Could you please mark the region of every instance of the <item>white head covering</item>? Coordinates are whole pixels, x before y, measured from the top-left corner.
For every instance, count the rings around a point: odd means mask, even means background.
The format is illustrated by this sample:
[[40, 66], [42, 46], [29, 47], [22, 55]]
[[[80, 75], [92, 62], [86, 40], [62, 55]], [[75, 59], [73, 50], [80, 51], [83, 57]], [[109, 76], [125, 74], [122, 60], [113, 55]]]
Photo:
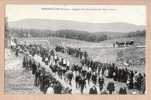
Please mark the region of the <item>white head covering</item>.
[[67, 62], [67, 66], [70, 66], [70, 64], [68, 60], [67, 60], [66, 64]]
[[63, 64], [66, 64], [66, 60], [64, 58], [63, 60]]

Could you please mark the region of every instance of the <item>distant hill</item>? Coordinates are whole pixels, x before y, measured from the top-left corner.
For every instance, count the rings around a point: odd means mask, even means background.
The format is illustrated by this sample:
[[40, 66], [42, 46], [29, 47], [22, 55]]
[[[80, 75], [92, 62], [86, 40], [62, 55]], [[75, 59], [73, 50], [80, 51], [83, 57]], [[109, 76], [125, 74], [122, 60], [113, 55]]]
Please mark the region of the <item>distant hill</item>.
[[68, 29], [80, 31], [95, 32], [122, 32], [122, 33], [135, 31], [139, 30], [140, 31], [145, 29], [145, 26], [141, 25], [137, 25], [128, 23], [116, 22], [118, 23], [95, 23], [79, 22], [73, 21], [61, 20], [57, 20], [41, 19], [26, 19], [17, 21], [11, 22], [9, 22], [8, 25], [10, 28], [15, 28], [32, 29], [43, 29], [41, 30], [45, 29], [55, 31], [59, 30]]

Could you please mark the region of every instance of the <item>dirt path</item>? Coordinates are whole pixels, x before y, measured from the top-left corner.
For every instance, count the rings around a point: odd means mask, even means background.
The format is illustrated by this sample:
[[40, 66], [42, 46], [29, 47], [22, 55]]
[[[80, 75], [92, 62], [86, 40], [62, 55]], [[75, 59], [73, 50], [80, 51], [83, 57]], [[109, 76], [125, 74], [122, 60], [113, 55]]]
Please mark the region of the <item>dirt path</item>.
[[5, 52], [5, 93], [8, 94], [41, 94], [40, 90], [38, 89], [40, 88], [38, 88], [33, 85], [34, 81], [34, 76], [30, 73], [32, 72], [26, 71], [26, 70], [22, 68], [22, 56], [16, 57], [14, 55], [11, 51], [6, 49]]

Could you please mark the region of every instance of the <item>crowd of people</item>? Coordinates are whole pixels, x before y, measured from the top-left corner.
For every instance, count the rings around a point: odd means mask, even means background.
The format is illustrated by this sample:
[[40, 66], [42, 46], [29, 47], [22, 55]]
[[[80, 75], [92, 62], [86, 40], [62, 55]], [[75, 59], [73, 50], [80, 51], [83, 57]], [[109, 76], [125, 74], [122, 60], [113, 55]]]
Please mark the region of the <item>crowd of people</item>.
[[[136, 89], [143, 92], [142, 93], [146, 92], [145, 91], [145, 74], [143, 73], [141, 73], [137, 71], [133, 71], [126, 68], [127, 67], [120, 68], [114, 63], [103, 63], [95, 61], [93, 61], [93, 60], [89, 58], [88, 54], [85, 50], [85, 52], [82, 52], [80, 48], [79, 49], [66, 47], [66, 48], [60, 46], [59, 48], [62, 48], [59, 50], [57, 46], [56, 48], [57, 50], [55, 51], [58, 51], [69, 54], [70, 55], [77, 57], [81, 59], [81, 63], [83, 67], [84, 66], [86, 65], [86, 66], [91, 69], [91, 73], [97, 73], [96, 77], [97, 76], [105, 76], [107, 78], [111, 78], [115, 81], [122, 82], [122, 83], [126, 83], [129, 90], [130, 89]], [[125, 86], [124, 88], [123, 86], [120, 90], [120, 91], [122, 90], [126, 90]], [[91, 80], [94, 81], [95, 84], [97, 80], [95, 80], [95, 78]], [[96, 79], [98, 79], [97, 77]]]
[[[57, 46], [53, 49], [45, 48], [40, 45], [20, 45], [19, 47], [23, 52], [24, 50], [23, 67], [27, 70], [31, 70], [33, 75], [35, 76], [35, 78], [34, 85], [40, 88], [41, 91], [46, 94], [46, 93], [51, 94], [51, 93], [58, 94], [68, 93], [72, 93], [74, 92], [72, 88], [75, 82], [75, 85], [76, 89], [79, 89], [81, 94], [84, 94], [85, 89], [89, 87], [88, 93], [91, 94], [111, 94], [115, 93], [122, 94], [127, 94], [127, 90], [131, 89], [140, 91], [143, 95], [145, 92], [145, 74], [137, 71], [133, 71], [128, 69], [124, 67], [123, 68], [119, 68], [115, 63], [103, 63], [95, 61], [92, 60], [94, 59], [90, 59], [88, 54], [86, 51], [82, 51], [80, 48], [76, 49], [76, 48]], [[68, 59], [63, 58], [57, 55], [57, 52], [61, 52], [76, 57], [80, 60], [81, 64], [71, 64]], [[126, 84], [126, 86], [121, 86], [118, 91], [115, 88], [115, 82], [120, 82]], [[50, 67], [48, 68], [53, 72], [47, 72], [47, 70], [39, 63], [37, 63], [36, 59], [38, 59], [38, 61], [44, 62], [46, 66]], [[61, 80], [65, 82], [65, 83], [70, 85], [68, 87], [64, 86], [66, 84], [62, 84]], [[60, 80], [57, 80], [54, 76], [54, 75], [59, 76]], [[112, 80], [114, 80], [107, 83], [104, 81], [108, 79]], [[19, 50], [17, 48], [16, 50], [16, 56], [18, 56], [18, 54]], [[36, 58], [34, 59], [31, 58]]]

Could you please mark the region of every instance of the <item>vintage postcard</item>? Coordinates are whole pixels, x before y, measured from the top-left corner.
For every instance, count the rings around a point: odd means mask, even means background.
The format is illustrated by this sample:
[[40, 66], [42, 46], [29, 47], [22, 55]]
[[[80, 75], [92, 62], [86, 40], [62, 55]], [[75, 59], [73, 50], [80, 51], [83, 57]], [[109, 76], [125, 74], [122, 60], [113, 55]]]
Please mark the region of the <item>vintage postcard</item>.
[[146, 37], [147, 20], [146, 11], [146, 5], [74, 5], [70, 4], [66, 5], [61, 4], [57, 5], [53, 4], [43, 5], [27, 5], [7, 4], [5, 10], [5, 37], [4, 41], [5, 43], [5, 66], [4, 70], [5, 74], [4, 81], [4, 90], [5, 94], [12, 94], [14, 95], [23, 94], [34, 95], [32, 94], [41, 95], [65, 94], [76, 95], [74, 94], [81, 95], [142, 95], [146, 94], [146, 73], [145, 69], [146, 61], [145, 51], [146, 45], [145, 41]]

